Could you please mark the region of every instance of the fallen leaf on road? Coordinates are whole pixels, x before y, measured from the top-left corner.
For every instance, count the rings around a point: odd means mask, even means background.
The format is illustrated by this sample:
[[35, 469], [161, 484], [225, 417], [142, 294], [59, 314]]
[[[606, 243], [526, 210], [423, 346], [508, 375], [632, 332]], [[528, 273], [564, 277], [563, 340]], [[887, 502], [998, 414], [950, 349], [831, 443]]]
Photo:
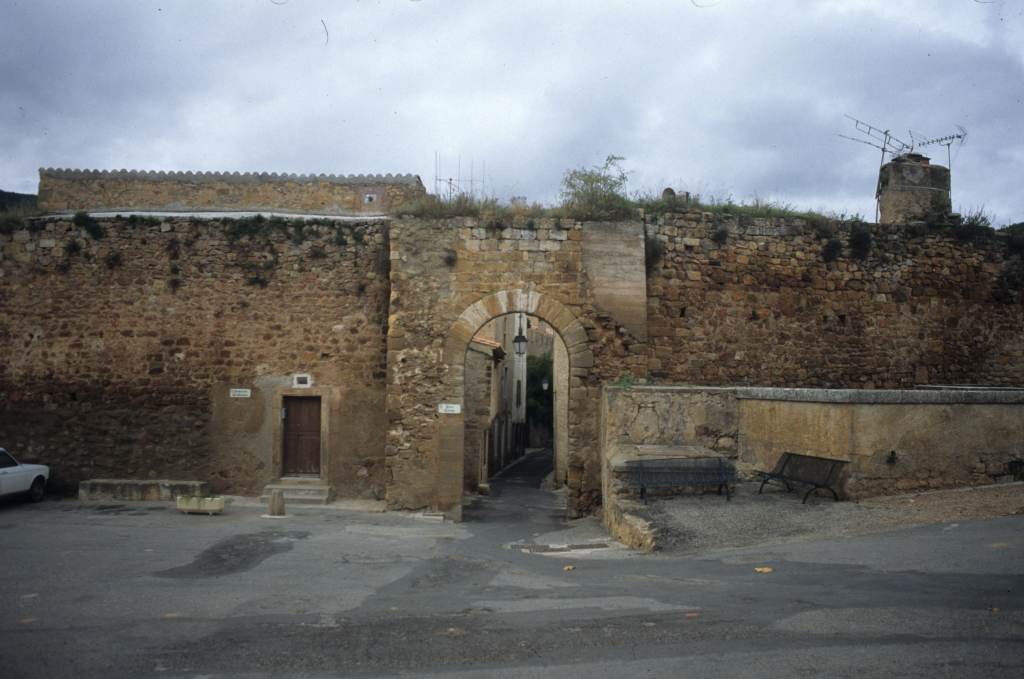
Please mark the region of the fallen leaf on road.
[[758, 573], [772, 573], [774, 569], [771, 567], [765, 566], [760, 567], [754, 567], [754, 571]]
[[36, 621], [36, 618], [32, 617], [28, 617], [19, 620], [20, 625], [21, 624], [30, 624]]
[[685, 614], [685, 617], [691, 619], [698, 617], [699, 614], [695, 612], [690, 612]]
[[574, 565], [564, 565], [563, 570], [567, 572], [572, 571], [576, 568], [575, 567]]

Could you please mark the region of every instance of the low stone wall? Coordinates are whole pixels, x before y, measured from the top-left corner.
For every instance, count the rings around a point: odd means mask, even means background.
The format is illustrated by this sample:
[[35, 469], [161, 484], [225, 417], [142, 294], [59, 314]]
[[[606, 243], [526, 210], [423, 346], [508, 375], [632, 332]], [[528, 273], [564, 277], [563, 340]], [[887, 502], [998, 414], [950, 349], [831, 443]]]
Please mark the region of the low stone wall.
[[785, 450], [850, 461], [843, 486], [847, 496], [853, 498], [907, 491], [985, 484], [1013, 480], [1015, 474], [1009, 463], [1024, 459], [1024, 390], [980, 390], [974, 389], [896, 390], [738, 389], [741, 460], [745, 469], [770, 469]]
[[202, 211], [207, 210], [284, 211], [324, 214], [384, 214], [393, 212], [400, 206], [424, 197], [427, 193], [419, 177], [414, 175], [302, 175], [269, 173], [169, 172], [72, 170], [40, 168], [38, 203], [40, 209], [47, 212], [138, 210]]
[[600, 439], [602, 472], [603, 520], [612, 535], [628, 546], [646, 551], [655, 548], [656, 538], [651, 524], [637, 515], [636, 489], [619, 484], [615, 469], [627, 460], [642, 458], [707, 457], [719, 456], [734, 460], [739, 453], [737, 445], [739, 423], [736, 390], [731, 388], [642, 386], [638, 387], [608, 387], [604, 389], [601, 407]]
[[630, 493], [616, 485], [614, 467], [628, 458], [688, 456], [698, 449], [701, 455], [719, 455], [735, 459], [740, 478], [752, 478], [754, 470], [771, 470], [782, 453], [788, 451], [848, 461], [840, 486], [847, 499], [894, 493], [1012, 481], [1021, 474], [1024, 457], [1024, 389], [945, 388], [910, 390], [857, 390], [638, 386], [604, 388], [601, 410], [600, 436], [605, 524], [616, 537], [637, 548], [649, 548], [657, 539], [641, 519], [630, 512], [636, 507]]

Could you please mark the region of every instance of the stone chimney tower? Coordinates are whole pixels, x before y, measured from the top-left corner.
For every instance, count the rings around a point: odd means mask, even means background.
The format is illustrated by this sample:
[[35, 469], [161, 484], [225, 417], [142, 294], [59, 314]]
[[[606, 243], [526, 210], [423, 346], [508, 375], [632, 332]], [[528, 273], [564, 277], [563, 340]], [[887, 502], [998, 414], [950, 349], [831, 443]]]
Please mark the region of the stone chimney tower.
[[932, 222], [948, 219], [951, 212], [950, 183], [950, 172], [948, 168], [931, 164], [929, 158], [915, 153], [908, 153], [896, 157], [881, 167], [876, 196], [879, 203], [879, 223], [902, 224], [919, 221]]

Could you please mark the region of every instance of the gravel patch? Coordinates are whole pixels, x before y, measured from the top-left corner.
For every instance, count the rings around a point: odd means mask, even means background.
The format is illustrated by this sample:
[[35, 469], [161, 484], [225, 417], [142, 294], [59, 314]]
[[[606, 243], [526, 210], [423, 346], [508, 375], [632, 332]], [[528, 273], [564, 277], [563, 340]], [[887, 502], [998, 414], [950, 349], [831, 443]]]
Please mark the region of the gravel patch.
[[757, 483], [740, 483], [731, 501], [713, 494], [654, 499], [637, 513], [656, 527], [658, 549], [678, 553], [868, 534], [917, 525], [986, 518], [1024, 513], [1024, 483], [1018, 483], [873, 498], [857, 501], [835, 502], [829, 497], [811, 497], [806, 504], [800, 504], [800, 495], [766, 487], [763, 494], [757, 495]]

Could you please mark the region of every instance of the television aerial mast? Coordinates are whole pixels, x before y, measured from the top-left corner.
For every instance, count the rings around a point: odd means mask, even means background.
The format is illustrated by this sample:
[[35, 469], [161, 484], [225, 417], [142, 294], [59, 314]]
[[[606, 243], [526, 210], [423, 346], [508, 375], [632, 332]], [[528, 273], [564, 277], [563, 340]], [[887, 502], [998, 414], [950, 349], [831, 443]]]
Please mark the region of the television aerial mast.
[[[939, 137], [919, 139], [927, 136], [908, 130], [911, 143], [905, 142], [893, 135], [889, 129], [882, 129], [848, 115], [844, 116], [853, 122], [856, 130], [861, 133], [864, 137], [854, 137], [838, 133], [837, 136], [853, 141], [871, 146], [881, 151], [880, 167], [885, 164], [885, 157], [887, 153], [892, 158], [905, 154], [912, 153], [919, 148], [934, 145], [944, 145], [947, 149], [947, 168], [951, 170], [951, 159], [950, 146], [955, 143], [961, 145], [966, 142], [967, 130], [961, 126], [957, 125], [957, 132]], [[878, 207], [876, 199], [876, 221], [878, 217]]]

